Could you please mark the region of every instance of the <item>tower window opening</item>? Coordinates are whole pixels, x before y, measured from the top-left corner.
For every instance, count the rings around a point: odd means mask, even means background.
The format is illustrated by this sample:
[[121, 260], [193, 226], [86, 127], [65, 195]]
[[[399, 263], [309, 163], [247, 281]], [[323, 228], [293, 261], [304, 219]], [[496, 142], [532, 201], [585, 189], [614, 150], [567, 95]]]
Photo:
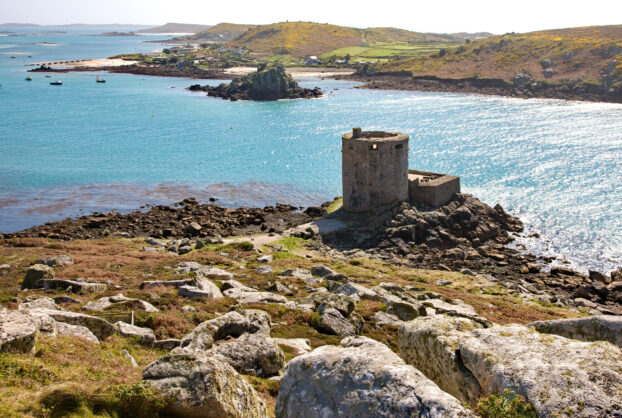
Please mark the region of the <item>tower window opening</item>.
[[394, 147], [397, 149], [401, 149], [403, 148], [403, 144], [398, 144]]
[[373, 144], [370, 146], [370, 150], [376, 150], [378, 149], [378, 145], [377, 144]]

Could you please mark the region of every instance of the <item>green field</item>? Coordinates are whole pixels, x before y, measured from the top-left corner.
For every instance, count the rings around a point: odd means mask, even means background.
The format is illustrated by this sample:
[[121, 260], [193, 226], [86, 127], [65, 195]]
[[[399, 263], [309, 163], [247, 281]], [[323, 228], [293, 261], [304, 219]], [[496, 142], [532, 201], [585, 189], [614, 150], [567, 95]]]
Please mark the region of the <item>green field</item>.
[[379, 42], [366, 46], [352, 46], [340, 48], [321, 55], [323, 59], [331, 56], [344, 57], [349, 54], [352, 61], [356, 61], [385, 60], [396, 57], [414, 57], [424, 54], [436, 52], [443, 48], [454, 46], [456, 44], [443, 44], [439, 43], [429, 44], [412, 44], [404, 42]]

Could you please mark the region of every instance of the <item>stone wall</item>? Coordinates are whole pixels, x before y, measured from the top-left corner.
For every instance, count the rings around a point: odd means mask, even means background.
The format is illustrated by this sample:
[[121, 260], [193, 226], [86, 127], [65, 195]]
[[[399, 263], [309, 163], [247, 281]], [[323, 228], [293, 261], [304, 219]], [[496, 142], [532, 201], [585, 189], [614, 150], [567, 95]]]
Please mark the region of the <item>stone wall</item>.
[[343, 190], [343, 208], [348, 211], [357, 212], [370, 211], [381, 205], [393, 203], [399, 203], [408, 200], [408, 136], [400, 133], [374, 132], [363, 132], [356, 127], [352, 133], [347, 133], [342, 136], [342, 168]]
[[409, 198], [411, 203], [421, 203], [434, 208], [442, 206], [448, 202], [455, 193], [460, 193], [460, 177], [413, 170], [408, 170], [408, 178]]

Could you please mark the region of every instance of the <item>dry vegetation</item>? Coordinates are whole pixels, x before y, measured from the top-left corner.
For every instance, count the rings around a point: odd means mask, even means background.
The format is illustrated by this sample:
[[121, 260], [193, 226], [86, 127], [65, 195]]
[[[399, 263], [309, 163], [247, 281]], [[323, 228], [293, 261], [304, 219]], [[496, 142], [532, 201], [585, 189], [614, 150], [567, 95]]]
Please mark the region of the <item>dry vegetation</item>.
[[[145, 280], [180, 278], [171, 268], [182, 261], [195, 261], [224, 268], [235, 273], [241, 283], [265, 289], [276, 277], [256, 274], [253, 269], [257, 264], [254, 253], [244, 244], [235, 243], [224, 246], [211, 245], [183, 256], [142, 252], [143, 240], [107, 237], [103, 239], [63, 242], [45, 239], [17, 239], [3, 242], [0, 248], [0, 264], [10, 264], [11, 268], [0, 279], [0, 304], [13, 309], [27, 296], [57, 296], [62, 292], [37, 290], [19, 291], [20, 282], [28, 266], [38, 258], [71, 253], [76, 264], [55, 268], [58, 278], [84, 277], [95, 281], [108, 281], [122, 286], [125, 296], [142, 298], [159, 308], [160, 312], [136, 314], [136, 325], [151, 327], [159, 338], [181, 338], [201, 322], [227, 312], [236, 302], [232, 299], [209, 300], [180, 298], [172, 288], [158, 288], [140, 292], [138, 285]], [[130, 416], [144, 416], [166, 406], [166, 402], [139, 384], [142, 368], [164, 353], [143, 346], [136, 340], [114, 336], [97, 346], [74, 338], [39, 338], [33, 354], [4, 354], [0, 356], [0, 416], [65, 416], [79, 404], [82, 409], [78, 416], [109, 413]], [[536, 320], [575, 316], [579, 314], [561, 308], [525, 303], [504, 288], [494, 287], [480, 279], [451, 272], [410, 269], [375, 260], [363, 259], [335, 262], [305, 248], [305, 240], [289, 238], [279, 242], [291, 251], [287, 256], [276, 256], [272, 264], [276, 275], [288, 268], [306, 268], [321, 263], [349, 276], [352, 281], [372, 286], [381, 282], [393, 282], [439, 293], [446, 299], [460, 299], [473, 306], [480, 315], [499, 323], [528, 323]], [[319, 333], [309, 325], [313, 315], [274, 304], [247, 306], [270, 312], [273, 324], [272, 336], [287, 338], [308, 338], [313, 348], [326, 344], [338, 344], [341, 337]], [[355, 309], [366, 321], [362, 334], [383, 342], [397, 352], [397, 327], [377, 326], [370, 320], [376, 311], [387, 309], [381, 302], [361, 301]], [[278, 383], [255, 377], [247, 377], [273, 411], [278, 391]], [[297, 289], [295, 298], [307, 295], [304, 283], [295, 277], [284, 277], [280, 282]], [[103, 294], [71, 295], [82, 303], [119, 292], [114, 289]], [[128, 350], [138, 362], [139, 368], [132, 368], [122, 353], [122, 349]], [[436, 283], [441, 278], [452, 280], [450, 285], [439, 287]], [[63, 304], [64, 309], [79, 311], [81, 305]], [[183, 305], [192, 305], [198, 312], [181, 311]], [[220, 255], [224, 251], [237, 254], [238, 258]], [[284, 352], [289, 360], [293, 353]]]
[[466, 77], [497, 78], [511, 81], [515, 74], [523, 70], [537, 79], [544, 79], [542, 61], [548, 59], [552, 61], [554, 73], [549, 81], [557, 81], [582, 77], [587, 81], [599, 82], [602, 69], [613, 60], [617, 60], [616, 75], [618, 80], [622, 78], [622, 25], [551, 30], [519, 34], [509, 34], [490, 37], [447, 49], [437, 53], [392, 61], [381, 66], [381, 71], [409, 71], [416, 75], [433, 75], [443, 78], [462, 78]]

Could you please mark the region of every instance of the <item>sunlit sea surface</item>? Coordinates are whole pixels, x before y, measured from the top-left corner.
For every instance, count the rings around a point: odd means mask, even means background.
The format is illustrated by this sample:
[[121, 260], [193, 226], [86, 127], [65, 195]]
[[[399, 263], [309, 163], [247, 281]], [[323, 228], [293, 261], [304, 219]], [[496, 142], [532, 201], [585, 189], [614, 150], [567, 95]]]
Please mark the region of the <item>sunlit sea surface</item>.
[[[86, 34], [105, 30], [64, 30], [70, 33], [0, 37], [0, 232], [9, 232], [50, 221], [97, 211], [129, 211], [148, 203], [171, 203], [192, 195], [204, 200], [214, 196], [225, 205], [263, 205], [277, 202], [305, 205], [316, 204], [341, 194], [341, 169], [340, 134], [358, 126], [368, 129], [400, 131], [410, 135], [410, 167], [460, 175], [463, 190], [492, 205], [499, 203], [524, 221], [528, 233], [539, 232], [541, 239], [519, 238], [533, 252], [568, 259], [575, 268], [608, 271], [622, 266], [622, 105], [544, 100], [526, 100], [488, 96], [353, 89], [357, 83], [315, 79], [300, 80], [304, 87], [320, 86], [327, 94], [321, 99], [271, 102], [229, 102], [184, 90], [194, 80], [115, 74], [106, 74], [107, 84], [95, 84], [95, 73], [54, 74], [52, 79], [61, 79], [64, 86], [51, 86], [42, 73], [33, 73], [33, 82], [24, 81], [28, 62], [105, 57], [124, 52], [145, 52], [161, 48], [159, 44], [142, 42], [155, 37], [93, 37]], [[49, 30], [28, 28], [20, 33]], [[57, 45], [35, 45], [46, 41]]]

